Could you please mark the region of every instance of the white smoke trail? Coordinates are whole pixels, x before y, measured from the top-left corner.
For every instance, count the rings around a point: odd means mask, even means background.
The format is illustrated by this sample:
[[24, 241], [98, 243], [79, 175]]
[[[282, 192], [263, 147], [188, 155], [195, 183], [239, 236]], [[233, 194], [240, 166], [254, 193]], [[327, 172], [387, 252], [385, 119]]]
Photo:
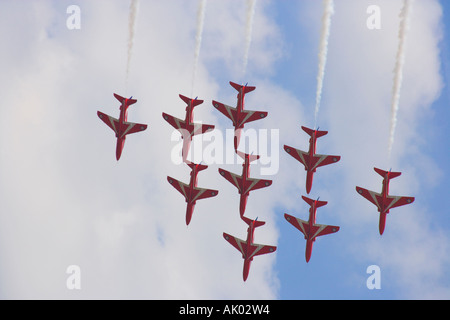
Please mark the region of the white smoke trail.
[[409, 18], [411, 10], [411, 6], [412, 0], [404, 0], [403, 6], [399, 16], [400, 18], [400, 23], [398, 35], [398, 46], [394, 71], [394, 79], [392, 91], [391, 111], [390, 132], [389, 140], [388, 153], [389, 157], [390, 157], [394, 141], [394, 137], [397, 121], [397, 115], [399, 106], [401, 86], [402, 86], [403, 74], [403, 70], [405, 59], [405, 45], [407, 37], [407, 33], [409, 29]]
[[324, 12], [322, 18], [322, 24], [321, 33], [318, 56], [319, 60], [317, 80], [316, 102], [315, 111], [315, 129], [317, 124], [317, 119], [321, 101], [322, 92], [324, 75], [325, 75], [325, 68], [327, 59], [328, 47], [328, 41], [330, 33], [331, 17], [334, 13], [334, 5], [333, 0], [324, 0], [323, 2]]
[[128, 81], [130, 69], [131, 60], [134, 42], [134, 39], [136, 30], [137, 14], [139, 6], [139, 0], [131, 0], [130, 6], [128, 24], [129, 22], [128, 28], [129, 26], [128, 43], [127, 59], [126, 74], [126, 86], [128, 85]]
[[199, 0], [199, 5], [197, 13], [197, 28], [195, 40], [195, 46], [194, 61], [193, 72], [191, 92], [191, 96], [193, 95], [198, 63], [200, 51], [202, 39], [204, 20], [207, 0]]
[[244, 55], [243, 60], [243, 70], [242, 68], [243, 77], [245, 76], [248, 63], [249, 52], [252, 39], [253, 20], [255, 12], [256, 2], [256, 0], [247, 0], [247, 5], [246, 26], [246, 39], [245, 37], [246, 42]]

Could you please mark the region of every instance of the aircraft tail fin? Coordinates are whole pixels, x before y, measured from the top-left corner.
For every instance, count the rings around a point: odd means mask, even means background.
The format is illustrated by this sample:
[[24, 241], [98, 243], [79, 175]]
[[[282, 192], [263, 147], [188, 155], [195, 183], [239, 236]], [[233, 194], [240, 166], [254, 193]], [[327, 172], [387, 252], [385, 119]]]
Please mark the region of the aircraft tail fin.
[[247, 93], [252, 91], [256, 89], [256, 87], [252, 86], [243, 86], [236, 83], [229, 81], [230, 85], [234, 88], [239, 92], [240, 92], [242, 88], [244, 88], [244, 92], [242, 93]]
[[316, 204], [316, 208], [318, 208], [327, 204], [327, 201], [324, 201], [314, 200], [304, 196], [302, 196], [303, 200], [309, 204], [310, 206], [314, 205], [314, 203]]
[[258, 221], [257, 218], [254, 220], [248, 218], [244, 216], [240, 217], [243, 219], [245, 223], [246, 223], [250, 226], [252, 224], [254, 224], [255, 229], [256, 228], [261, 226], [265, 224], [265, 222], [263, 221]]
[[245, 152], [242, 152], [238, 150], [236, 150], [236, 152], [245, 162], [245, 157], [248, 155], [249, 157], [249, 161], [250, 163], [255, 160], [259, 159], [260, 157], [259, 155], [255, 155], [251, 154], [250, 155], [243, 153]]
[[315, 131], [315, 133], [317, 138], [321, 137], [327, 134], [329, 132], [327, 131], [323, 131], [315, 130], [308, 128], [304, 126], [300, 127], [309, 135], [312, 137]]
[[388, 178], [391, 179], [392, 179], [401, 175], [401, 172], [398, 172], [386, 171], [375, 167], [374, 169], [377, 173], [383, 177], [385, 177], [387, 173], [388, 174]]
[[205, 100], [200, 100], [196, 98], [194, 99], [189, 98], [183, 95], [179, 94], [179, 97], [188, 105], [192, 103], [192, 107], [194, 107], [198, 105], [203, 103], [204, 101]]
[[137, 102], [137, 100], [135, 99], [131, 99], [131, 96], [130, 99], [127, 99], [119, 95], [115, 93], [114, 92], [114, 97], [121, 103], [123, 103], [125, 99], [126, 100], [127, 100], [127, 105], [129, 106]]

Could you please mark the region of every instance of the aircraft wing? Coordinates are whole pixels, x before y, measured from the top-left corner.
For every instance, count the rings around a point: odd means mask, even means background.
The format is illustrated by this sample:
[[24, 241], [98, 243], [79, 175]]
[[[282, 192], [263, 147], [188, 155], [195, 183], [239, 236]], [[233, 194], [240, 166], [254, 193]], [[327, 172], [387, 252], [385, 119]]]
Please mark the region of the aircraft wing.
[[198, 123], [193, 123], [193, 124], [187, 127], [187, 129], [190, 133], [193, 137], [193, 135], [202, 134], [206, 132], [208, 132], [214, 129], [216, 127], [213, 125], [204, 124]]
[[310, 168], [310, 170], [314, 170], [318, 167], [328, 165], [339, 161], [340, 160], [340, 156], [330, 155], [325, 155], [315, 154], [313, 157], [314, 164], [312, 164], [312, 168]]
[[275, 251], [277, 247], [275, 246], [264, 245], [253, 243], [250, 247], [251, 252], [248, 252], [248, 254], [247, 258], [250, 259], [254, 257], [254, 256], [271, 253]]
[[244, 193], [251, 192], [249, 191], [267, 187], [271, 185], [272, 184], [272, 180], [256, 179], [251, 178], [247, 178], [245, 188]]
[[236, 126], [237, 116], [237, 109], [230, 106], [224, 104], [213, 100], [213, 106], [219, 111], [227, 117], [232, 121], [234, 126]]
[[99, 111], [97, 111], [97, 114], [100, 119], [107, 125], [118, 135], [119, 121], [119, 120], [106, 114]]
[[135, 133], [146, 130], [147, 126], [146, 124], [142, 124], [129, 122], [124, 122], [124, 124], [126, 127], [122, 135], [123, 136], [130, 134]]
[[243, 240], [228, 234], [224, 232], [223, 235], [224, 239], [226, 240], [234, 247], [239, 251], [242, 253], [243, 257], [247, 256], [246, 255], [246, 253], [244, 249], [247, 242]]
[[193, 193], [191, 201], [194, 201], [207, 198], [213, 197], [217, 195], [218, 194], [218, 190], [216, 190], [201, 188], [196, 187], [193, 189]]
[[308, 153], [304, 151], [298, 149], [285, 145], [284, 146], [284, 150], [290, 155], [298, 161], [301, 162], [307, 169], [307, 164], [306, 159], [308, 155]]
[[337, 232], [341, 228], [338, 226], [327, 225], [319, 224], [315, 224], [310, 228], [308, 221], [303, 220], [287, 214], [285, 214], [285, 219], [290, 223], [296, 228], [303, 233], [306, 239], [308, 238], [313, 239], [316, 237], [325, 235]]
[[246, 252], [246, 248], [247, 242], [243, 240], [233, 236], [226, 233], [223, 233], [224, 238], [239, 251], [241, 252], [244, 258], [249, 259], [253, 258], [254, 256], [259, 255], [270, 253], [276, 251], [277, 246], [272, 246], [256, 244], [252, 244], [250, 247], [251, 252]]
[[308, 221], [303, 220], [290, 215], [285, 213], [284, 216], [287, 221], [304, 234], [305, 238], [305, 240], [308, 236], [309, 229], [309, 225]]
[[170, 184], [176, 189], [185, 197], [186, 201], [188, 201], [188, 195], [189, 185], [188, 185], [173, 178], [169, 176], [167, 176], [167, 179]]
[[184, 120], [182, 120], [170, 115], [163, 112], [162, 115], [165, 120], [177, 130], [184, 129], [186, 130], [186, 124]]
[[171, 125], [176, 129], [180, 131], [183, 135], [183, 130], [186, 130], [189, 134], [191, 136], [198, 134], [201, 134], [212, 130], [216, 127], [213, 125], [204, 124], [198, 123], [194, 123], [190, 125], [185, 123], [185, 121], [165, 113], [162, 113], [164, 119]]
[[388, 205], [387, 209], [389, 209], [405, 205], [412, 203], [416, 199], [413, 197], [395, 196], [388, 196], [387, 199], [391, 200], [390, 204]]
[[382, 203], [382, 195], [373, 191], [368, 190], [357, 186], [356, 189], [357, 192], [365, 198], [371, 202], [375, 205], [376, 205], [380, 212], [382, 211], [381, 205]]
[[340, 228], [339, 226], [335, 226], [319, 224], [314, 224], [311, 229], [310, 232], [311, 238], [313, 239], [316, 237], [325, 235], [337, 232]]
[[219, 173], [226, 179], [231, 183], [238, 188], [240, 194], [241, 193], [244, 191], [242, 189], [241, 191], [242, 177], [236, 174], [230, 172], [226, 170], [219, 168]]
[[241, 124], [242, 124], [265, 118], [268, 114], [268, 112], [256, 111], [247, 110], [243, 110], [242, 113], [245, 114], [245, 115], [241, 121], [240, 125]]

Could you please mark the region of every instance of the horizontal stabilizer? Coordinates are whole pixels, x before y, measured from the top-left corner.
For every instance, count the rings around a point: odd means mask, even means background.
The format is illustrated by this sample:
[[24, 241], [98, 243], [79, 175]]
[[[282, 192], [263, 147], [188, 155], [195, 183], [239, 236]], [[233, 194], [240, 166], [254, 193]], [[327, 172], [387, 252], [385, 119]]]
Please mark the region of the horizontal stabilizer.
[[193, 99], [187, 97], [180, 94], [179, 95], [179, 96], [186, 104], [191, 105], [192, 102], [192, 107], [194, 107], [198, 105], [203, 103], [205, 101], [203, 100], [198, 100], [197, 98]]
[[263, 221], [258, 221], [257, 219], [253, 220], [248, 218], [244, 216], [241, 216], [242, 220], [250, 226], [252, 224], [254, 224], [255, 229], [256, 228], [261, 226], [265, 224], [265, 222]]
[[133, 104], [137, 102], [137, 100], [135, 99], [127, 99], [115, 93], [114, 92], [114, 96], [121, 104], [126, 100], [128, 106]]
[[230, 81], [229, 84], [239, 92], [241, 92], [242, 89], [244, 89], [243, 93], [247, 93], [252, 91], [256, 89], [256, 87], [252, 86], [246, 86], [240, 85], [236, 83]]
[[249, 163], [250, 163], [255, 160], [259, 159], [260, 157], [259, 155], [247, 154], [238, 150], [236, 150], [236, 152], [245, 162], [245, 157], [248, 156], [249, 158]]
[[194, 167], [197, 167], [197, 170], [198, 172], [204, 170], [208, 168], [208, 166], [207, 165], [197, 164], [194, 163], [189, 161], [186, 161], [186, 164], [192, 169], [194, 169]]
[[313, 206], [315, 203], [315, 207], [318, 208], [327, 204], [327, 201], [323, 201], [315, 200], [309, 198], [302, 195], [303, 200], [309, 204], [311, 206]]
[[312, 137], [315, 131], [315, 135], [317, 139], [318, 138], [327, 134], [329, 132], [327, 131], [323, 131], [315, 130], [308, 128], [304, 126], [300, 127], [309, 135]]
[[401, 175], [401, 172], [383, 171], [385, 170], [380, 169], [375, 167], [374, 169], [377, 173], [383, 177], [385, 177], [387, 173], [388, 174], [388, 178], [391, 179], [392, 179]]

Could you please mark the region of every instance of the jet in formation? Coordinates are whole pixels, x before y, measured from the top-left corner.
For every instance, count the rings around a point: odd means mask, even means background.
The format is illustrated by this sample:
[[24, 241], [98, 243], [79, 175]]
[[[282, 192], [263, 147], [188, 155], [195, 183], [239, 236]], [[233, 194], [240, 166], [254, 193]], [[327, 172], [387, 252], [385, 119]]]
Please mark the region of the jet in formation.
[[379, 232], [381, 236], [385, 230], [386, 217], [390, 210], [390, 209], [404, 205], [411, 204], [415, 199], [414, 197], [398, 196], [393, 196], [389, 195], [389, 184], [390, 180], [401, 175], [401, 172], [384, 171], [378, 168], [374, 168], [375, 171], [383, 177], [381, 194], [356, 186], [356, 191], [361, 195], [371, 202], [376, 205], [380, 214], [379, 221]]
[[191, 142], [194, 135], [201, 134], [213, 130], [216, 126], [207, 124], [193, 123], [194, 119], [193, 115], [194, 107], [205, 102], [202, 100], [198, 100], [197, 97], [194, 99], [189, 98], [180, 94], [179, 97], [187, 104], [186, 111], [185, 120], [182, 120], [170, 115], [163, 112], [162, 115], [164, 119], [182, 134], [183, 143], [182, 152], [182, 156], [183, 162], [186, 162]]
[[240, 176], [223, 169], [219, 168], [219, 173], [237, 188], [240, 195], [240, 216], [242, 217], [244, 214], [248, 198], [250, 191], [270, 186], [272, 184], [272, 180], [256, 179], [250, 177], [250, 163], [255, 160], [259, 159], [259, 155], [246, 154], [240, 151], [236, 150], [236, 153], [244, 160], [242, 173]]
[[302, 195], [303, 200], [310, 205], [309, 214], [309, 220], [307, 221], [297, 218], [288, 214], [284, 214], [285, 219], [296, 228], [303, 233], [306, 240], [306, 247], [305, 254], [306, 262], [309, 262], [311, 255], [314, 241], [316, 240], [316, 237], [338, 232], [340, 228], [339, 226], [326, 225], [320, 224], [316, 224], [316, 209], [327, 204], [326, 201], [313, 200]]
[[286, 152], [304, 165], [307, 172], [306, 183], [306, 190], [309, 195], [312, 186], [313, 178], [314, 173], [318, 167], [327, 165], [338, 162], [340, 160], [340, 156], [332, 155], [326, 155], [316, 154], [316, 146], [317, 138], [326, 135], [329, 131], [322, 131], [310, 129], [306, 127], [302, 126], [301, 128], [311, 137], [309, 141], [309, 151], [307, 152], [293, 148], [284, 144], [284, 149]]
[[200, 171], [204, 170], [208, 167], [207, 165], [197, 164], [190, 162], [186, 162], [191, 169], [189, 185], [175, 179], [167, 175], [168, 182], [184, 196], [187, 203], [186, 216], [186, 226], [190, 223], [195, 205], [197, 200], [213, 197], [218, 194], [218, 190], [209, 189], [201, 188], [197, 187], [197, 183], [198, 179], [197, 176]]
[[244, 102], [245, 94], [255, 90], [255, 86], [240, 85], [230, 81], [230, 85], [238, 91], [237, 98], [237, 105], [235, 108], [213, 100], [212, 103], [215, 108], [222, 113], [231, 120], [235, 129], [234, 138], [234, 147], [236, 151], [238, 147], [241, 135], [241, 132], [244, 127], [245, 123], [261, 119], [266, 117], [268, 113], [267, 112], [257, 111], [244, 110]]
[[121, 103], [120, 108], [120, 112], [119, 119], [117, 119], [99, 111], [97, 113], [100, 119], [114, 131], [117, 139], [116, 150], [116, 159], [119, 160], [121, 156], [125, 143], [126, 135], [138, 132], [143, 131], [147, 128], [147, 124], [141, 124], [137, 123], [127, 122], [128, 111], [128, 107], [133, 104], [137, 102], [137, 100], [130, 97], [129, 99], [122, 97], [114, 92], [114, 97]]
[[247, 238], [245, 241], [224, 232], [223, 237], [233, 246], [242, 253], [242, 258], [244, 259], [243, 274], [243, 280], [246, 281], [248, 277], [251, 263], [254, 256], [271, 253], [275, 251], [277, 247], [273, 246], [257, 244], [253, 242], [255, 229], [265, 224], [264, 221], [252, 220], [246, 217], [241, 217], [248, 225], [247, 234]]

